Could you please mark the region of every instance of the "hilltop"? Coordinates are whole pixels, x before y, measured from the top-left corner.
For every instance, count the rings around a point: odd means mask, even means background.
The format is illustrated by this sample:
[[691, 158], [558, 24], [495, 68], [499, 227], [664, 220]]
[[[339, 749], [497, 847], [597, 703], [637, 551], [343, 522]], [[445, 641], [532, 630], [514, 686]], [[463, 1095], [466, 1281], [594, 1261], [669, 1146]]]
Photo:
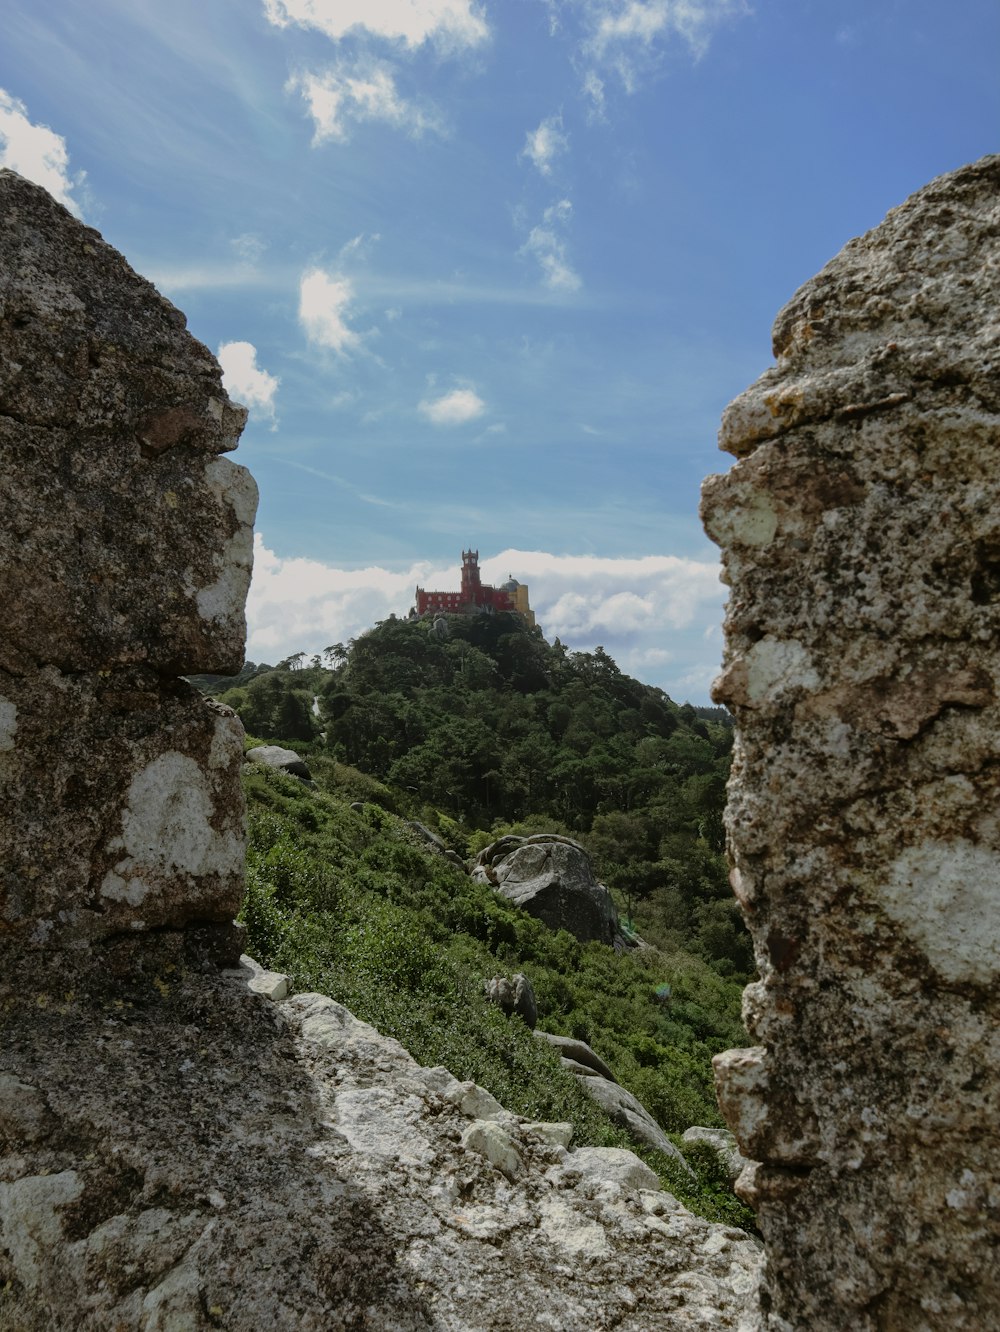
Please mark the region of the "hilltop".
[[581, 840], [592, 855], [598, 875], [620, 894], [623, 913], [664, 944], [689, 948], [723, 975], [746, 980], [753, 966], [749, 942], [727, 883], [722, 822], [733, 730], [724, 709], [677, 705], [662, 691], [623, 674], [606, 651], [570, 652], [557, 640], [552, 644], [514, 613], [384, 621], [347, 645], [336, 644], [310, 660], [300, 654], [272, 668], [248, 663], [239, 677], [194, 679], [239, 713], [250, 736], [293, 743], [331, 784], [426, 823], [464, 858], [504, 831], [555, 831]]

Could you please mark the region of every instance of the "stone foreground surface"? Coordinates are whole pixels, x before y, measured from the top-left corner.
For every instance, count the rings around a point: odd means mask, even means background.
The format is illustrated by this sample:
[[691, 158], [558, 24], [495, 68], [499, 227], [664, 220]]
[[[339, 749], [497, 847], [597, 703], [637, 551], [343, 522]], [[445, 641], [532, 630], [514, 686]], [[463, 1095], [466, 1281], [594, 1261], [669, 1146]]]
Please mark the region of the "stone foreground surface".
[[773, 327], [776, 365], [728, 408], [719, 441], [740, 460], [730, 473], [705, 483], [705, 528], [721, 547], [729, 586], [725, 667], [715, 697], [735, 712], [738, 739], [728, 818], [734, 889], [753, 935], [762, 979], [746, 992], [745, 1017], [759, 1047], [718, 1058], [719, 1098], [742, 1151], [760, 1164], [744, 1173], [740, 1187], [757, 1208], [769, 1255], [763, 1310], [768, 1329], [982, 1332], [1000, 1327], [1000, 1187], [996, 1131], [1000, 1116], [1000, 328], [1000, 157], [990, 157], [931, 183], [844, 250], [784, 308]]
[[0, 171], [0, 581], [3, 590], [0, 683], [0, 954], [13, 948], [78, 947], [117, 934], [233, 918], [242, 894], [242, 804], [237, 773], [242, 731], [234, 717], [210, 709], [178, 676], [183, 672], [233, 670], [242, 663], [257, 487], [246, 470], [218, 456], [236, 445], [246, 412], [228, 401], [214, 357], [185, 330], [185, 319], [114, 251], [39, 188], [10, 171]]
[[186, 968], [179, 957], [128, 981], [92, 980], [67, 998], [59, 973], [41, 975], [20, 995], [4, 986], [0, 1129], [0, 1326], [23, 1332], [80, 1332], [282, 1328], [320, 1332], [351, 1328], [503, 1332], [522, 1327], [574, 1332], [712, 1332], [751, 1328], [762, 1251], [744, 1232], [696, 1218], [658, 1187], [657, 1178], [635, 1155], [620, 1149], [566, 1149], [570, 1125], [532, 1125], [507, 1113], [481, 1088], [416, 1064], [403, 1048], [321, 996], [301, 995], [278, 1005], [246, 989], [245, 981]]

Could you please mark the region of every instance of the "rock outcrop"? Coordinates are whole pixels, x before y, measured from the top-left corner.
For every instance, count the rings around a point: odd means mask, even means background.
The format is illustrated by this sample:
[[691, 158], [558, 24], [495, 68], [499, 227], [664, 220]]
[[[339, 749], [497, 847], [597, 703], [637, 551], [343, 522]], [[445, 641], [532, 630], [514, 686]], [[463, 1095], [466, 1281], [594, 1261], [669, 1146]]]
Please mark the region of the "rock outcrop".
[[86, 946], [95, 940], [199, 923], [231, 922], [243, 893], [242, 801], [238, 777], [242, 729], [232, 713], [207, 706], [180, 676], [181, 671], [236, 671], [242, 661], [256, 488], [248, 472], [218, 455], [235, 447], [246, 413], [228, 401], [214, 357], [186, 331], [184, 318], [100, 239], [36, 186], [5, 170], [0, 176], [0, 579], [3, 590], [3, 632], [0, 638], [0, 951]]
[[595, 880], [586, 849], [571, 839], [554, 834], [538, 834], [526, 837], [506, 835], [484, 849], [473, 864], [471, 876], [474, 880], [492, 885], [500, 894], [538, 918], [552, 929], [565, 929], [582, 942], [597, 941], [612, 945], [621, 938], [616, 910], [608, 889]]
[[637, 1097], [619, 1084], [608, 1066], [586, 1042], [537, 1030], [534, 1035], [557, 1051], [562, 1066], [576, 1077], [582, 1087], [614, 1123], [625, 1129], [636, 1143], [653, 1148], [673, 1160], [688, 1174], [693, 1174], [683, 1155]]
[[760, 1164], [744, 1172], [740, 1189], [756, 1207], [769, 1254], [763, 1318], [770, 1330], [979, 1332], [1000, 1327], [1000, 1177], [996, 1144], [1000, 1099], [1000, 331], [1000, 157], [992, 157], [932, 182], [845, 249], [783, 309], [773, 329], [777, 364], [727, 409], [720, 443], [740, 460], [729, 474], [706, 482], [703, 510], [707, 531], [722, 546], [729, 597], [725, 667], [714, 695], [736, 715], [737, 741], [728, 817], [734, 888], [754, 938], [761, 977], [746, 993], [745, 1018], [760, 1046], [718, 1058], [720, 1102], [745, 1154]]
[[312, 781], [311, 772], [307, 764], [296, 751], [277, 745], [258, 745], [246, 751], [245, 758], [246, 762], [273, 768], [308, 783]]
[[483, 1089], [415, 1063], [403, 1048], [321, 995], [300, 995], [275, 1006], [234, 978], [181, 967], [110, 990], [95, 978], [69, 1000], [53, 990], [42, 1010], [36, 988], [7, 1011], [0, 1093], [0, 1132], [8, 1152], [0, 1169], [0, 1288], [0, 1319], [19, 1332], [261, 1328], [434, 1330], [505, 1329], [527, 1324], [575, 1332], [615, 1328], [635, 1332], [744, 1330], [762, 1259], [760, 1246], [740, 1231], [696, 1218], [661, 1189], [652, 1170], [621, 1149], [569, 1148], [570, 1126], [532, 1123], [509, 1114]]
[[502, 975], [496, 976], [484, 982], [485, 991], [489, 1000], [496, 1005], [508, 1016], [518, 1015], [532, 1031], [537, 1025], [537, 1002], [530, 980], [522, 973], [516, 973], [512, 979]]

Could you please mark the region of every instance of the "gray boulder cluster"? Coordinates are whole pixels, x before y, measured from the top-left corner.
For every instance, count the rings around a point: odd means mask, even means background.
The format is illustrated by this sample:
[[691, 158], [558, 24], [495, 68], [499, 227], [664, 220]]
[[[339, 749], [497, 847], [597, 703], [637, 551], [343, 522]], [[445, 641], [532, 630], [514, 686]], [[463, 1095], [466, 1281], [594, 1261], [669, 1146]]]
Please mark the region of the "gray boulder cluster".
[[582, 1087], [613, 1121], [626, 1130], [636, 1142], [655, 1149], [672, 1159], [688, 1173], [693, 1175], [682, 1154], [674, 1145], [649, 1112], [634, 1095], [618, 1084], [611, 1069], [589, 1045], [581, 1040], [536, 1030], [534, 1035], [558, 1052], [562, 1066], [576, 1077]]
[[522, 973], [516, 973], [511, 980], [504, 976], [495, 976], [484, 983], [486, 994], [490, 1001], [495, 1004], [508, 1016], [518, 1015], [532, 1031], [537, 1025], [537, 1005], [533, 988], [528, 978]]
[[756, 1208], [769, 1251], [764, 1325], [772, 1330], [977, 1332], [1000, 1327], [1000, 819], [1000, 157], [991, 157], [930, 183], [838, 255], [781, 310], [774, 327], [775, 364], [726, 411], [719, 441], [739, 462], [704, 487], [706, 529], [721, 547], [729, 589], [725, 667], [715, 697], [735, 714], [737, 739], [728, 813], [734, 888], [754, 938], [761, 979], [745, 993], [745, 1019], [757, 1047], [718, 1058], [720, 1102], [744, 1153], [758, 1163], [742, 1174], [739, 1187]]

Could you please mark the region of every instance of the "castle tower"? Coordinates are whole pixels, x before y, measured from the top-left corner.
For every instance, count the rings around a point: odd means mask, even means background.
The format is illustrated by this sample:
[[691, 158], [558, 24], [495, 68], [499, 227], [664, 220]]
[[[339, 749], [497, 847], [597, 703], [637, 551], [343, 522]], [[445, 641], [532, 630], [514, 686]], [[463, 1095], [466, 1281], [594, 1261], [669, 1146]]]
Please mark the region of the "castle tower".
[[480, 604], [481, 598], [481, 578], [478, 564], [479, 552], [470, 550], [462, 552], [462, 572], [461, 589], [463, 600], [466, 604]]

